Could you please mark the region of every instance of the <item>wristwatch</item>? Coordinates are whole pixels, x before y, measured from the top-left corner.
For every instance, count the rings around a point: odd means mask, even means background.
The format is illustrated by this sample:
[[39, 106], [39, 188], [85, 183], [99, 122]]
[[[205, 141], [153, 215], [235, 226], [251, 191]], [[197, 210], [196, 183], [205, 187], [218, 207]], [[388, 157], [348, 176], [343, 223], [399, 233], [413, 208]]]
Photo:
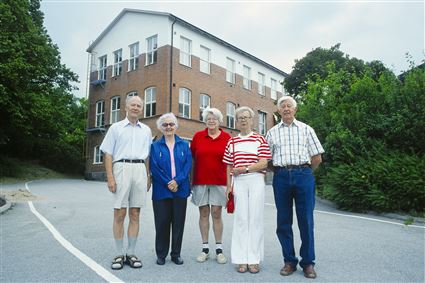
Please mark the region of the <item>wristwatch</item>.
[[245, 173], [249, 173], [249, 169], [250, 168], [246, 167]]

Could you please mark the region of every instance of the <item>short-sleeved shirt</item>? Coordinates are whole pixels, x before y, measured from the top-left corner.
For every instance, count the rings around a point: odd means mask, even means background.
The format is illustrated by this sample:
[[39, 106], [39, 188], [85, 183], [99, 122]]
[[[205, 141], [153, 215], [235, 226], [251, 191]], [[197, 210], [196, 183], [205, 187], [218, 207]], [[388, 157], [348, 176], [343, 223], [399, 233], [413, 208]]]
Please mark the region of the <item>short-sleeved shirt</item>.
[[192, 140], [191, 147], [192, 156], [194, 161], [193, 168], [193, 185], [219, 185], [224, 186], [227, 184], [226, 167], [222, 160], [223, 160], [224, 151], [228, 141], [231, 137], [229, 134], [220, 129], [220, 135], [214, 139], [208, 135], [208, 129], [196, 132]]
[[295, 119], [289, 126], [281, 121], [281, 122], [270, 129], [266, 135], [266, 139], [269, 144], [273, 159], [273, 165], [275, 166], [300, 165], [310, 163], [311, 157], [323, 153], [324, 150], [314, 130], [308, 125]]
[[145, 160], [149, 155], [150, 148], [152, 143], [152, 134], [150, 128], [144, 124], [138, 121], [136, 125], [132, 125], [129, 120], [126, 118], [111, 125], [99, 149], [106, 153], [113, 156], [113, 161], [124, 159], [141, 159]]
[[[244, 136], [239, 135], [229, 140], [224, 153], [223, 162], [227, 164], [232, 165], [236, 168], [241, 167], [248, 167], [256, 163], [258, 163], [259, 159], [271, 159], [271, 155], [268, 143], [267, 142], [264, 137], [256, 133], [251, 133], [250, 135]], [[266, 174], [266, 169], [261, 172]]]

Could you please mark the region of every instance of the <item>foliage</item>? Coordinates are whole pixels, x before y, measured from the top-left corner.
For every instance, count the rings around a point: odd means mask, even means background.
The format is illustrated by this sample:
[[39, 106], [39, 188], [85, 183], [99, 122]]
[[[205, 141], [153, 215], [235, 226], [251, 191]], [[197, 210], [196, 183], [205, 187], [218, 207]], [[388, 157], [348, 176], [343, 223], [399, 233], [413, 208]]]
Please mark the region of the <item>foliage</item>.
[[70, 92], [73, 88], [72, 83], [77, 81], [77, 76], [60, 62], [60, 56], [57, 46], [53, 44], [43, 25], [43, 17], [38, 0], [5, 0], [0, 3], [0, 74], [0, 106], [2, 110], [0, 114], [0, 154], [27, 159], [40, 159], [50, 166], [54, 166], [62, 170], [81, 171], [82, 159], [82, 153], [76, 154], [83, 149], [85, 112], [87, 107], [85, 101], [74, 98]]
[[420, 213], [425, 211], [425, 178], [421, 172], [425, 172], [424, 162], [425, 150], [423, 143], [425, 139], [425, 84], [425, 70], [418, 68], [411, 69], [401, 82], [391, 71], [382, 68], [382, 63], [367, 63], [356, 68], [362, 72], [353, 72], [346, 67], [339, 67], [333, 60], [325, 65], [324, 77], [314, 73], [304, 75], [311, 78], [306, 84], [307, 90], [298, 97], [299, 104], [298, 119], [305, 121], [314, 128], [325, 149], [323, 167], [317, 172], [319, 193], [333, 200], [342, 208], [353, 210], [365, 210], [388, 211], [399, 210], [407, 212], [414, 210]]
[[319, 47], [313, 50], [300, 60], [296, 60], [291, 74], [286, 79], [285, 77], [284, 85], [286, 92], [291, 94], [297, 99], [302, 97], [302, 95], [306, 93], [310, 84], [325, 78], [330, 74], [328, 66], [331, 63], [334, 67], [335, 71], [343, 70], [349, 74], [362, 74], [367, 66], [372, 72], [374, 79], [378, 78], [383, 73], [388, 72], [388, 69], [379, 61], [373, 61], [369, 63], [365, 63], [361, 60], [356, 58], [352, 58], [339, 50], [341, 44], [337, 44], [329, 49]]

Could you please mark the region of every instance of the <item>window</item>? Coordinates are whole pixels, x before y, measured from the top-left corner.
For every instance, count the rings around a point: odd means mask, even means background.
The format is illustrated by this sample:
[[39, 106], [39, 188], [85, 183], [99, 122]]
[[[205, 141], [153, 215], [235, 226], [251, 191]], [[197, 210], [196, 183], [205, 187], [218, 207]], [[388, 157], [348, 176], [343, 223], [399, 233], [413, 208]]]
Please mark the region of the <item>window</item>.
[[250, 90], [251, 88], [251, 68], [248, 68], [250, 67], [244, 65], [243, 68], [243, 87]]
[[265, 112], [259, 111], [259, 113], [258, 118], [259, 116], [258, 125], [258, 130], [261, 135], [266, 135], [266, 128], [267, 130], [266, 124], [266, 120], [267, 114]]
[[179, 93], [179, 115], [186, 118], [190, 118], [190, 105], [191, 91], [185, 88], [180, 88]]
[[271, 78], [271, 99], [276, 100], [277, 100], [277, 81], [275, 79]]
[[210, 107], [210, 96], [206, 94], [201, 94], [200, 97], [200, 115], [199, 117], [200, 121], [203, 121], [202, 113], [204, 109]]
[[156, 87], [150, 87], [145, 90], [145, 117], [148, 117], [156, 115]]
[[94, 147], [94, 158], [93, 163], [95, 164], [99, 164], [103, 163], [103, 155], [100, 149], [100, 146], [98, 145]]
[[226, 81], [227, 81], [234, 84], [235, 82], [235, 61], [229, 58], [227, 58], [226, 69]]
[[147, 47], [146, 60], [146, 64], [144, 65], [149, 65], [153, 64], [157, 62], [157, 47], [158, 49], [157, 41], [158, 37], [157, 34], [146, 39], [147, 41]]
[[127, 97], [138, 96], [138, 93], [134, 91], [130, 92], [127, 94]]
[[226, 108], [226, 123], [227, 127], [231, 128], [235, 128], [235, 110], [236, 108], [234, 103], [228, 102], [227, 101]]
[[105, 55], [101, 57], [99, 57], [99, 62], [98, 79], [101, 80], [106, 80], [107, 74], [107, 56]]
[[121, 74], [122, 70], [122, 49], [119, 49], [113, 53], [114, 55], [113, 75], [113, 76], [117, 76]]
[[200, 48], [200, 71], [207, 74], [210, 74], [210, 49], [207, 48], [201, 45]]
[[191, 44], [191, 40], [181, 37], [180, 56], [180, 64], [182, 64], [191, 67], [191, 54], [192, 50]]
[[139, 53], [139, 43], [137, 42], [129, 46], [130, 50], [129, 64], [128, 71], [132, 71], [137, 69], [138, 67], [138, 63], [139, 57], [138, 59]]
[[263, 97], [265, 94], [265, 75], [259, 72], [258, 75], [258, 94], [262, 95]]
[[111, 111], [110, 122], [111, 124], [116, 122], [119, 121], [120, 117], [120, 97], [118, 96], [114, 96], [116, 97], [111, 98]]
[[104, 117], [105, 113], [105, 104], [103, 100], [101, 101], [96, 102], [96, 118], [95, 125], [96, 127], [100, 127], [105, 125]]

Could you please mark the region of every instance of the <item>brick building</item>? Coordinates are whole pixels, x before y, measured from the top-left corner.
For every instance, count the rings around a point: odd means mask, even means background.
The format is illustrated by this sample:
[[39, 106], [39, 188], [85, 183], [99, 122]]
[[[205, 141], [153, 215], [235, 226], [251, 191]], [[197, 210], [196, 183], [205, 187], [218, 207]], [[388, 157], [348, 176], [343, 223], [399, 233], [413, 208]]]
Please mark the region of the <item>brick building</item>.
[[144, 115], [141, 121], [150, 127], [154, 136], [160, 134], [156, 127], [156, 120], [165, 112], [172, 112], [178, 117], [179, 127], [176, 134], [190, 141], [195, 132], [201, 130], [205, 126], [200, 117], [201, 111], [208, 106], [218, 108], [224, 115], [223, 129], [233, 135], [237, 134], [235, 127], [235, 109], [240, 106], [250, 106], [256, 114], [254, 125], [256, 131], [263, 134], [274, 125], [275, 102], [282, 94], [282, 82], [287, 74], [252, 55], [171, 14], [140, 10], [124, 9], [87, 49], [90, 55], [90, 79], [88, 125], [87, 132], [86, 179], [105, 179], [102, 153], [99, 148], [105, 134], [111, 124], [125, 117], [125, 98], [130, 95], [138, 95], [144, 99]]

